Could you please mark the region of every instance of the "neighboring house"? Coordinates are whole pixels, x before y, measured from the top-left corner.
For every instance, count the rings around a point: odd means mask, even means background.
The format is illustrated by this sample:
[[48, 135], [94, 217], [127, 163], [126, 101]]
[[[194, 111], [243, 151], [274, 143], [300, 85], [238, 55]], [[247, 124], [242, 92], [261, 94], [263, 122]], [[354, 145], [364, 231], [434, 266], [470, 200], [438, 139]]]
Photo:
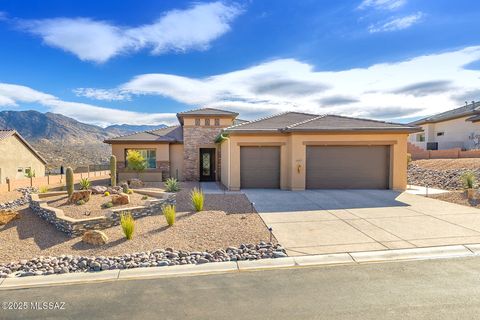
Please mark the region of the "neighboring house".
[[20, 179], [25, 179], [25, 175], [34, 170], [36, 177], [43, 177], [45, 174], [45, 168], [46, 162], [19, 133], [14, 130], [0, 130], [0, 184], [6, 183], [7, 177], [11, 180]]
[[112, 146], [112, 153], [117, 156], [119, 178], [131, 175], [125, 167], [125, 159], [128, 149], [138, 149], [145, 157], [149, 166], [143, 177], [151, 181], [173, 177], [189, 181], [219, 181], [230, 190], [238, 190], [242, 188], [278, 188], [292, 190], [331, 188], [405, 189], [407, 181], [407, 138], [410, 133], [419, 132], [419, 127], [378, 121], [330, 115], [320, 115], [292, 112], [287, 112], [252, 121], [237, 121], [238, 113], [208, 108], [177, 113], [180, 125], [163, 129], [136, 133], [107, 140]]
[[422, 127], [423, 132], [411, 134], [409, 138], [409, 142], [418, 147], [424, 150], [441, 150], [457, 148], [465, 150], [480, 149], [480, 102], [473, 102], [464, 106], [415, 121], [410, 124]]

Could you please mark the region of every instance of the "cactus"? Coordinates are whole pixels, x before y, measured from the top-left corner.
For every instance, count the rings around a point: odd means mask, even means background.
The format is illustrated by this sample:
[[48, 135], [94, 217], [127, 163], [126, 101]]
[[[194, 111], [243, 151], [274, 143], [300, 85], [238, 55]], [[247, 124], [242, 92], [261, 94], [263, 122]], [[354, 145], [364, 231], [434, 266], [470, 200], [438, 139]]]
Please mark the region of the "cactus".
[[113, 154], [110, 158], [110, 168], [111, 182], [111, 186], [114, 187], [116, 186], [116, 169], [117, 167], [116, 162], [116, 158]]
[[69, 197], [73, 194], [74, 190], [74, 175], [73, 170], [71, 167], [67, 167], [66, 170], [66, 186]]

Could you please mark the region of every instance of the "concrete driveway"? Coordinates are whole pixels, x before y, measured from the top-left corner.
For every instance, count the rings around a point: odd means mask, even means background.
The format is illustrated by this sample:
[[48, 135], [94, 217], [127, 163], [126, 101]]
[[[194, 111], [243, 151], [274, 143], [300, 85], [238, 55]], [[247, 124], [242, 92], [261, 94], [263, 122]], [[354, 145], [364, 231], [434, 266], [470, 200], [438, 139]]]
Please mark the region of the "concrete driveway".
[[272, 227], [275, 237], [287, 250], [289, 255], [317, 254], [422, 247], [457, 244], [480, 243], [480, 210], [407, 193], [401, 193], [389, 190], [323, 190], [289, 191], [275, 190], [249, 189], [244, 191], [268, 227]]

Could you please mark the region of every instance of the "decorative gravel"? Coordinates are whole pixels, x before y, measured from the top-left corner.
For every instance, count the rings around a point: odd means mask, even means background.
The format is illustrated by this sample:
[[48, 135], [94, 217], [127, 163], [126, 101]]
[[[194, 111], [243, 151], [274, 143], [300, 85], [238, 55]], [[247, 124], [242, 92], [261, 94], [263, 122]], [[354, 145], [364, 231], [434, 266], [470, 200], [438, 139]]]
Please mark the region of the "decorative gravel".
[[432, 198], [457, 204], [474, 207], [480, 208], [480, 200], [476, 199], [468, 200], [468, 199], [464, 191], [455, 191], [446, 193], [439, 194], [429, 195], [430, 198]]
[[[476, 175], [478, 181], [480, 181], [480, 159], [433, 159], [431, 160], [419, 160], [411, 163], [408, 168], [408, 184], [412, 185], [425, 186], [448, 190], [460, 190], [464, 187], [461, 178], [465, 172], [470, 171]], [[462, 160], [469, 160], [467, 161], [460, 161]]]
[[110, 257], [91, 257], [85, 256], [63, 255], [56, 257], [40, 257], [29, 260], [20, 260], [19, 262], [4, 264], [0, 264], [0, 278], [11, 277], [18, 277], [68, 273], [132, 268], [141, 267], [157, 267], [192, 264], [202, 264], [212, 262], [247, 260], [252, 260], [270, 258], [278, 258], [287, 256], [281, 245], [263, 242], [257, 244], [242, 244], [238, 247], [234, 247], [230, 246], [225, 249], [210, 251], [195, 251], [175, 250], [171, 248], [143, 252]]
[[[105, 215], [109, 209], [102, 209], [103, 204], [111, 201], [112, 196], [106, 196], [98, 194], [92, 194], [89, 201], [82, 205], [70, 204], [67, 201], [69, 196], [63, 195], [46, 198], [49, 205], [63, 210], [66, 216], [79, 219], [90, 217], [101, 216]], [[147, 205], [146, 204], [148, 199], [155, 199], [149, 196], [147, 200], [142, 200], [143, 195], [134, 193], [129, 195], [130, 197], [130, 203], [126, 205], [117, 205], [111, 208], [113, 209]]]

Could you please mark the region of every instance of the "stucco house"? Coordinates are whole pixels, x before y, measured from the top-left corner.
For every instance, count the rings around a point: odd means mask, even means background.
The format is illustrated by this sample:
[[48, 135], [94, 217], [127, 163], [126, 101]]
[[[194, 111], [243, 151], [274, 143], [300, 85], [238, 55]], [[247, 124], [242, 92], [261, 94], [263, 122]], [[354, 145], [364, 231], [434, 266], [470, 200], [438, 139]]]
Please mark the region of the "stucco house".
[[242, 188], [275, 188], [294, 190], [325, 188], [405, 189], [407, 182], [407, 139], [409, 134], [420, 131], [418, 127], [407, 125], [332, 115], [321, 115], [293, 112], [287, 112], [251, 121], [237, 120], [238, 113], [208, 108], [177, 113], [179, 125], [157, 130], [136, 133], [106, 140], [112, 147], [112, 153], [116, 155], [120, 181], [130, 174], [125, 167], [125, 156], [129, 149], [138, 149], [147, 160], [148, 168], [144, 174], [145, 181], [156, 181], [170, 177], [191, 181], [219, 181], [230, 190], [238, 190]]
[[45, 174], [45, 169], [46, 161], [16, 130], [0, 130], [0, 184], [6, 183], [7, 178], [11, 180], [24, 179], [26, 174], [30, 171], [34, 171], [36, 177], [43, 177]]
[[419, 126], [422, 128], [422, 132], [412, 134], [408, 137], [410, 143], [424, 150], [444, 150], [448, 149], [459, 148], [463, 150], [480, 149], [480, 102], [473, 102], [461, 107], [421, 119], [411, 123], [410, 125]]

